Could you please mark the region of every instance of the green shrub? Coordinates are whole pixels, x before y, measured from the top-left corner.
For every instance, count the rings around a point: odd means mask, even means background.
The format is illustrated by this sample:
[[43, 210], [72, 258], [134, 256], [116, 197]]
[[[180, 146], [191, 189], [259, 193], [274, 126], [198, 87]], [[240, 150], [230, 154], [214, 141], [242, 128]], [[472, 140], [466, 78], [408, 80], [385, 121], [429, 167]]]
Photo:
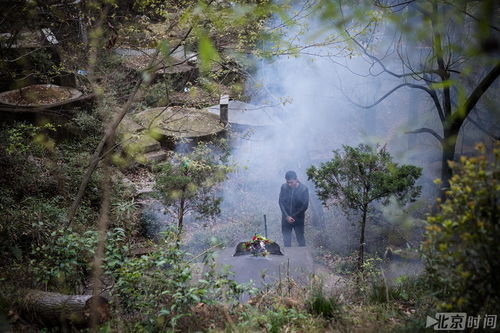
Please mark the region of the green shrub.
[[66, 215], [66, 208], [62, 197], [56, 196], [46, 199], [42, 199], [35, 197], [29, 197], [23, 198], [20, 202], [16, 200], [9, 200], [9, 196], [14, 195], [7, 192], [6, 196], [0, 200], [0, 208], [2, 212], [0, 219], [0, 250], [11, 250], [15, 248], [28, 253], [32, 247], [44, 244], [51, 239], [51, 233], [56, 230], [61, 226]]
[[[34, 247], [30, 263], [31, 269], [34, 274], [36, 282], [45, 288], [52, 285], [62, 291], [73, 292], [80, 290], [89, 274], [97, 245], [97, 231], [88, 231], [82, 234], [71, 231], [58, 230], [51, 233], [51, 237], [56, 241], [39, 246]], [[128, 249], [124, 244], [125, 238], [124, 230], [119, 227], [111, 231], [108, 231], [107, 236], [105, 256], [103, 263], [103, 267], [106, 274], [113, 274], [123, 263], [125, 258], [125, 254]]]
[[48, 134], [56, 131], [56, 126], [49, 122], [40, 126], [36, 126], [26, 122], [19, 122], [6, 130], [7, 141], [6, 150], [7, 154], [11, 155], [18, 154], [34, 153], [41, 156], [46, 150], [54, 150], [54, 141], [48, 137]]
[[144, 96], [143, 103], [145, 107], [157, 107], [164, 106], [169, 104], [169, 92], [172, 88], [170, 82], [165, 80], [160, 82], [153, 84], [148, 88]]
[[336, 297], [332, 296], [325, 296], [322, 291], [320, 292], [314, 292], [307, 301], [306, 305], [309, 312], [314, 315], [319, 315], [327, 319], [331, 319], [334, 318], [341, 313], [341, 305]]
[[179, 249], [176, 229], [171, 229], [162, 233], [164, 237], [159, 241], [154, 250], [150, 254], [128, 260], [120, 269], [112, 293], [119, 301], [119, 307], [128, 315], [137, 330], [137, 326], [146, 331], [164, 331], [169, 328], [189, 326], [189, 322], [193, 322], [192, 317], [192, 307], [201, 303], [206, 304], [212, 304], [216, 302], [235, 303], [246, 289], [232, 281], [226, 274], [219, 274], [215, 272], [213, 265], [207, 265], [210, 267], [198, 282], [192, 281], [191, 269], [186, 252]]
[[432, 292], [429, 288], [425, 276], [414, 276], [402, 275], [392, 283], [385, 280], [382, 276], [371, 283], [371, 288], [368, 295], [369, 301], [373, 303], [382, 303], [394, 301], [409, 303], [414, 304], [420, 299], [427, 296]]
[[498, 244], [500, 237], [499, 211], [500, 175], [500, 144], [497, 143], [491, 157], [486, 156], [484, 145], [478, 144], [479, 157], [469, 157], [462, 156], [459, 163], [450, 163], [454, 173], [450, 183], [450, 188], [446, 192], [446, 201], [440, 204], [436, 215], [429, 217], [426, 229], [426, 239], [422, 246], [426, 257], [426, 270], [436, 283], [442, 299], [441, 308], [445, 310], [462, 311], [477, 314], [482, 311], [496, 312], [500, 307], [500, 257], [500, 248]]
[[[204, 144], [200, 143], [193, 151], [187, 154], [183, 155], [176, 153], [172, 160], [158, 165], [156, 169], [155, 180], [156, 181], [155, 188], [165, 205], [177, 207], [175, 216], [177, 221], [179, 231], [182, 231], [184, 219], [188, 212], [198, 219], [207, 218], [212, 218], [220, 214], [220, 205], [222, 201], [222, 197], [217, 191], [217, 186], [226, 179], [227, 175], [232, 170], [227, 164], [228, 151], [224, 151], [220, 154], [214, 151], [210, 144]], [[220, 143], [223, 150], [228, 147], [223, 147], [224, 143]]]
[[244, 310], [238, 313], [238, 320], [232, 328], [232, 331], [243, 332], [318, 332], [323, 330], [325, 325], [325, 320], [300, 309], [293, 308], [289, 308], [281, 304], [262, 308], [257, 308], [249, 306], [245, 307]]
[[318, 196], [324, 204], [329, 206], [333, 205], [341, 207], [346, 214], [357, 212], [360, 216], [360, 230], [358, 262], [358, 268], [363, 269], [365, 245], [365, 232], [366, 222], [370, 219], [374, 204], [388, 205], [393, 198], [399, 203], [404, 204], [414, 201], [420, 195], [421, 187], [414, 184], [421, 174], [421, 168], [410, 165], [397, 165], [385, 147], [373, 146], [361, 144], [356, 147], [343, 146], [343, 151], [333, 150], [333, 158], [325, 163], [321, 163], [319, 167], [312, 166], [307, 169], [308, 179], [313, 181]]

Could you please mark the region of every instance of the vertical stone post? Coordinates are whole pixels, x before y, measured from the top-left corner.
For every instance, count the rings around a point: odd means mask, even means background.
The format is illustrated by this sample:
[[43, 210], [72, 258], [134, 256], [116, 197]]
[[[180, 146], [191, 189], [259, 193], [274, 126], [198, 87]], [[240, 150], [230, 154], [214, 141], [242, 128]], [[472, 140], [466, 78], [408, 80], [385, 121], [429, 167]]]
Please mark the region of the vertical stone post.
[[229, 99], [229, 95], [222, 95], [220, 99], [220, 122], [224, 124], [225, 127], [228, 123], [228, 115]]

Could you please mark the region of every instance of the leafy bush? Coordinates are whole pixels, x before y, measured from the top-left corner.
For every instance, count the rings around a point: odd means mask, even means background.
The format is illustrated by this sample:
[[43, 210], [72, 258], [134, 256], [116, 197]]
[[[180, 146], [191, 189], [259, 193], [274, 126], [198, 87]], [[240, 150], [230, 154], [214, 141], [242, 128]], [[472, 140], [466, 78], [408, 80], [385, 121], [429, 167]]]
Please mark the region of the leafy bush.
[[476, 145], [480, 155], [476, 157], [461, 157], [459, 163], [449, 163], [454, 172], [449, 188], [446, 192], [446, 201], [439, 204], [438, 213], [429, 217], [426, 229], [426, 239], [422, 246], [426, 257], [426, 270], [438, 285], [443, 301], [441, 308], [448, 310], [465, 311], [476, 314], [482, 311], [496, 312], [500, 307], [500, 248], [498, 244], [500, 237], [499, 212], [500, 146], [498, 142], [489, 161], [483, 144]]
[[65, 125], [67, 130], [68, 131], [76, 134], [83, 143], [89, 145], [93, 147], [97, 144], [97, 140], [102, 134], [102, 124], [100, 120], [97, 116], [96, 112], [90, 112], [86, 110], [78, 112], [73, 118], [71, 122], [70, 122]]
[[216, 216], [220, 213], [220, 205], [222, 198], [217, 192], [217, 184], [223, 181], [231, 170], [226, 164], [227, 153], [218, 154], [207, 144], [199, 144], [191, 153], [184, 155], [177, 154], [173, 160], [162, 164], [157, 167], [156, 182], [155, 188], [159, 191], [159, 194], [166, 205], [177, 207], [176, 212], [179, 230], [182, 230], [184, 218], [187, 214], [193, 214], [200, 218], [208, 218]]
[[360, 224], [359, 254], [358, 263], [359, 269], [363, 269], [365, 242], [365, 229], [366, 223], [374, 204], [378, 202], [384, 205], [389, 204], [391, 198], [395, 198], [402, 204], [413, 201], [420, 195], [420, 187], [415, 185], [415, 181], [421, 176], [421, 168], [410, 165], [399, 165], [393, 161], [391, 156], [385, 147], [375, 147], [364, 144], [354, 147], [343, 145], [343, 151], [333, 150], [333, 158], [329, 161], [321, 164], [319, 168], [312, 166], [307, 169], [308, 178], [314, 182], [318, 196], [325, 205], [330, 204], [338, 205], [348, 214], [354, 211], [361, 215]]
[[326, 296], [323, 290], [323, 286], [321, 280], [319, 283], [315, 283], [312, 288], [311, 293], [305, 303], [308, 311], [312, 314], [317, 316], [319, 315], [326, 319], [332, 319], [341, 314], [342, 308], [341, 304], [337, 297], [333, 296]]
[[232, 327], [233, 331], [242, 332], [316, 332], [323, 331], [326, 321], [298, 308], [288, 307], [281, 303], [269, 306], [263, 308], [259, 308], [248, 306], [238, 313], [238, 322]]
[[11, 194], [7, 193], [0, 201], [0, 207], [2, 214], [0, 217], [0, 250], [11, 250], [14, 248], [23, 251], [29, 252], [33, 246], [38, 246], [47, 242], [51, 239], [51, 233], [59, 228], [66, 215], [66, 208], [62, 197], [57, 196], [47, 199], [42, 199], [35, 197], [25, 197], [21, 201], [9, 200]]
[[56, 126], [51, 123], [46, 123], [40, 126], [36, 126], [25, 122], [20, 122], [11, 127], [6, 130], [7, 142], [6, 150], [7, 154], [21, 154], [35, 151], [34, 152], [41, 155], [44, 150], [54, 150], [54, 141], [47, 136], [47, 133], [55, 132]]
[[[11, 125], [0, 128], [0, 142], [6, 143], [0, 146], [0, 168], [2, 171], [0, 174], [0, 190], [16, 201], [20, 199], [25, 195], [30, 195], [41, 192], [54, 192], [54, 188], [57, 186], [56, 181], [57, 166], [53, 161], [55, 150], [55, 145], [53, 140], [50, 136], [55, 131], [56, 127], [50, 123], [38, 126], [25, 122], [16, 122]], [[7, 199], [2, 197], [0, 201]], [[47, 177], [39, 177], [43, 175]]]
[[143, 101], [145, 107], [155, 107], [164, 106], [169, 104], [169, 92], [172, 88], [170, 83], [164, 79], [163, 81], [153, 84], [150, 86], [145, 94]]
[[[31, 268], [37, 282], [46, 288], [50, 285], [55, 286], [62, 291], [71, 292], [81, 289], [85, 281], [89, 274], [97, 243], [97, 231], [88, 231], [82, 234], [70, 231], [59, 230], [51, 233], [51, 236], [55, 241], [34, 248], [32, 253], [33, 257], [30, 262]], [[124, 244], [125, 238], [124, 230], [119, 227], [111, 231], [108, 231], [107, 236], [105, 256], [103, 263], [104, 271], [108, 274], [113, 274], [123, 263], [125, 258], [125, 254], [128, 249]]]
[[192, 281], [190, 263], [187, 257], [187, 253], [179, 249], [176, 230], [170, 229], [163, 233], [164, 238], [161, 239], [152, 253], [128, 260], [119, 270], [116, 282], [112, 291], [119, 301], [119, 305], [128, 315], [134, 323], [135, 327], [147, 331], [164, 331], [168, 328], [185, 327], [192, 327], [192, 325], [203, 325], [203, 323], [195, 323], [192, 319], [194, 307], [200, 304], [214, 304], [219, 301], [228, 304], [235, 303], [246, 289], [234, 282], [225, 274], [216, 273], [213, 265], [208, 264], [209, 268], [198, 282]]
[[402, 275], [393, 282], [395, 283], [389, 283], [382, 277], [373, 281], [371, 284], [371, 288], [368, 295], [368, 300], [373, 303], [382, 303], [394, 301], [413, 303], [430, 293], [426, 278], [422, 276], [414, 276]]

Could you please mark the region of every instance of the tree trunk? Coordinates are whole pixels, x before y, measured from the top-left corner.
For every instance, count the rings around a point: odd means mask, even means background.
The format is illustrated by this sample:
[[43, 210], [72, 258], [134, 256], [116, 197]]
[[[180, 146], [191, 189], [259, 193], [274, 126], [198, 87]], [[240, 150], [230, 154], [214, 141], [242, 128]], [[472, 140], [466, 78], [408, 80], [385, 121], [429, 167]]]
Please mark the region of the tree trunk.
[[80, 34], [81, 40], [86, 51], [88, 48], [88, 37], [86, 21], [85, 8], [85, 2], [83, 1], [78, 9], [78, 19]]
[[81, 295], [67, 295], [51, 292], [27, 289], [20, 291], [19, 300], [17, 304], [20, 311], [32, 320], [47, 326], [57, 326], [81, 328], [86, 328], [90, 327], [91, 321], [91, 306], [95, 310], [95, 314], [99, 324], [106, 322], [110, 317], [108, 302], [103, 296]]
[[363, 212], [361, 224], [360, 241], [359, 253], [358, 260], [358, 266], [359, 270], [363, 270], [364, 256], [365, 235], [365, 228], [367, 212], [368, 207], [365, 205], [363, 208]]
[[[410, 128], [415, 127], [419, 122], [419, 96], [414, 88], [410, 92], [409, 100], [409, 104], [408, 123]], [[414, 135], [408, 135], [408, 150], [410, 151], [411, 155], [410, 155], [412, 159], [415, 159], [417, 144], [417, 137]]]
[[178, 234], [180, 235], [182, 231], [183, 225], [183, 220], [185, 212], [185, 198], [184, 196], [185, 190], [183, 189], [179, 207], [178, 224]]
[[444, 136], [442, 146], [443, 151], [442, 152], [442, 157], [441, 178], [442, 184], [441, 199], [445, 199], [444, 193], [449, 187], [449, 181], [452, 175], [452, 171], [447, 161], [453, 161], [454, 159], [456, 144], [458, 133], [445, 129], [444, 132]]
[[[104, 135], [93, 154], [87, 170], [82, 179], [76, 196], [69, 210], [66, 224], [64, 228], [65, 230], [69, 228], [80, 204], [83, 198], [87, 186], [93, 173], [102, 157], [104, 146], [115, 133], [122, 120], [132, 107], [134, 102], [142, 97], [144, 90], [154, 79], [156, 75], [156, 70], [158, 63], [154, 61], [158, 58], [159, 50], [153, 57], [147, 68], [153, 68], [150, 75], [146, 76], [147, 78], [143, 80], [142, 76], [135, 86], [127, 101], [119, 112], [108, 126]], [[171, 49], [169, 55], [176, 51], [187, 38], [193, 29], [193, 27], [190, 27], [180, 42], [176, 46]], [[141, 89], [143, 82], [145, 87]]]

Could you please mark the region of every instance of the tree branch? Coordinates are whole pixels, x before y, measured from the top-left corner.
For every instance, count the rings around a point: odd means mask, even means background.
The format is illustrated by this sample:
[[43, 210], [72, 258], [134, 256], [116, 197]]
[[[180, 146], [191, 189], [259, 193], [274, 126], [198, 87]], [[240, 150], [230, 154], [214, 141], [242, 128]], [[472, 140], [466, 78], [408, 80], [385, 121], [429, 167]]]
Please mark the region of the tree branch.
[[[382, 1], [380, 0], [376, 0], [375, 3], [376, 6], [382, 8], [387, 9], [391, 8], [395, 8], [403, 6], [406, 6], [416, 1], [417, 0], [410, 0], [395, 4], [387, 5], [382, 4]], [[400, 10], [402, 9], [397, 9]]]
[[429, 128], [421, 128], [414, 130], [405, 132], [405, 134], [415, 134], [424, 133], [428, 133], [432, 135], [442, 144], [443, 144], [443, 138], [433, 130]]
[[[453, 7], [460, 12], [479, 22], [483, 22], [484, 20], [483, 18], [483, 20], [471, 14], [465, 10], [462, 9], [458, 7], [452, 2], [448, 1], [445, 1], [443, 2]], [[488, 24], [489, 27], [497, 31], [500, 31], [500, 28], [497, 27], [491, 24]]]
[[387, 68], [380, 59], [369, 53], [363, 45], [355, 39], [349, 35], [349, 34], [346, 30], [346, 32], [351, 39], [362, 51], [367, 57], [371, 59], [375, 62], [381, 67], [383, 71], [395, 77], [400, 78], [408, 77], [413, 75], [413, 73], [407, 73], [399, 74], [392, 71], [388, 69]]
[[[130, 110], [133, 104], [136, 100], [141, 98], [145, 89], [154, 78], [159, 64], [156, 60], [160, 51], [157, 51], [147, 68], [152, 69], [152, 73], [145, 81], [141, 75], [141, 77], [135, 86], [132, 93], [124, 105], [122, 109], [109, 126], [94, 153], [88, 168], [81, 182], [76, 196], [68, 213], [67, 221], [64, 228], [67, 229], [70, 225], [83, 198], [84, 193], [92, 175], [101, 159], [101, 155], [105, 146], [116, 131], [119, 125], [125, 116]], [[176, 46], [169, 51], [171, 55], [186, 39], [194, 28], [191, 27]]]
[[461, 126], [464, 119], [466, 119], [479, 100], [482, 96], [488, 89], [498, 77], [500, 74], [500, 60], [496, 65], [483, 79], [479, 84], [473, 91], [469, 96], [465, 103], [463, 107], [463, 112], [455, 112], [451, 117], [448, 128], [452, 130], [458, 130]]
[[486, 134], [493, 138], [494, 139], [498, 141], [500, 141], [500, 136], [497, 135], [486, 129], [480, 124], [475, 120], [469, 117], [468, 119], [467, 117], [467, 121], [469, 121]]
[[353, 101], [347, 96], [346, 96], [350, 101], [352, 103], [357, 106], [361, 108], [368, 109], [374, 107], [388, 97], [393, 93], [403, 87], [408, 87], [422, 90], [426, 92], [430, 95], [433, 100], [439, 115], [441, 121], [444, 123], [445, 119], [437, 94], [432, 89], [425, 87], [421, 85], [409, 83], [402, 83], [391, 90], [384, 95], [372, 104], [368, 105], [362, 105], [357, 103]]

